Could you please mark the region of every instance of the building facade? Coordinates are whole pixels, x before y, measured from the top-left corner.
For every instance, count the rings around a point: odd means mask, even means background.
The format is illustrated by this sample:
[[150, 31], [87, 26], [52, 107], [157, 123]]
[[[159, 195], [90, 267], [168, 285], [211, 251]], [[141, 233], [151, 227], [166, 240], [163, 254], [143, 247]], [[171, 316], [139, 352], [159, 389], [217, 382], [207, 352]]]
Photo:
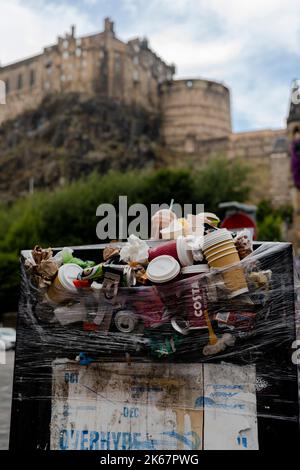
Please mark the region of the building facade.
[[300, 127], [300, 116], [299, 107], [291, 106], [287, 129], [237, 133], [232, 133], [230, 101], [230, 92], [224, 84], [198, 79], [174, 80], [175, 67], [166, 63], [151, 50], [146, 39], [134, 39], [124, 43], [116, 37], [113, 21], [106, 17], [103, 32], [79, 38], [75, 35], [75, 26], [63, 37], [59, 37], [56, 44], [45, 48], [41, 54], [0, 68], [0, 82], [6, 83], [6, 105], [0, 107], [0, 123], [30, 108], [35, 108], [47, 94], [73, 91], [89, 95], [97, 94], [129, 105], [136, 104], [150, 111], [161, 113], [162, 118], [161, 131], [162, 140], [167, 148], [173, 151], [192, 156], [200, 162], [221, 154], [231, 159], [240, 157], [255, 168], [256, 176], [255, 194], [257, 199], [268, 198], [276, 205], [291, 203], [291, 190], [292, 184], [290, 173], [289, 142], [296, 126]]
[[174, 66], [168, 65], [149, 48], [147, 40], [134, 39], [126, 43], [121, 41], [116, 37], [113, 22], [107, 17], [104, 23], [104, 32], [80, 38], [76, 38], [74, 25], [69, 34], [59, 38], [55, 45], [44, 48], [43, 53], [4, 67], [0, 67], [0, 79], [6, 83], [6, 105], [0, 108], [0, 123], [17, 115], [30, 107], [36, 107], [46, 94], [58, 92], [80, 92], [88, 94], [98, 93], [106, 97], [128, 104], [137, 104], [147, 109], [157, 111], [159, 107], [159, 87], [163, 82], [172, 80], [175, 71]]

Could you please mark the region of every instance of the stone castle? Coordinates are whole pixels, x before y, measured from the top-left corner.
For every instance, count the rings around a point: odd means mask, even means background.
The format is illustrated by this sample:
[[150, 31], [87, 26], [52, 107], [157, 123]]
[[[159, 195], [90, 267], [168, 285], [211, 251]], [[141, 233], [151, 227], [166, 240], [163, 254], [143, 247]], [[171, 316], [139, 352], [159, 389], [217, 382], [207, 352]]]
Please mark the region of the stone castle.
[[130, 105], [137, 105], [154, 112], [158, 112], [162, 115], [161, 136], [166, 147], [173, 151], [192, 156], [198, 161], [204, 161], [216, 155], [224, 154], [231, 159], [239, 157], [245, 160], [254, 168], [256, 173], [254, 193], [256, 200], [269, 198], [275, 206], [291, 202], [291, 186], [289, 148], [289, 141], [294, 129], [300, 122], [300, 114], [291, 108], [287, 128], [279, 130], [266, 130], [254, 132], [232, 133], [231, 123], [230, 92], [223, 84], [201, 79], [174, 80], [175, 66], [167, 64], [150, 49], [146, 39], [134, 39], [125, 43], [116, 37], [113, 22], [107, 17], [104, 22], [104, 32], [79, 38], [75, 35], [75, 26], [63, 37], [59, 37], [56, 44], [45, 48], [41, 54], [0, 68], [0, 80], [6, 84], [6, 105], [0, 107], [0, 123], [15, 117], [24, 110], [36, 107], [47, 94], [74, 91], [89, 95], [96, 94]]

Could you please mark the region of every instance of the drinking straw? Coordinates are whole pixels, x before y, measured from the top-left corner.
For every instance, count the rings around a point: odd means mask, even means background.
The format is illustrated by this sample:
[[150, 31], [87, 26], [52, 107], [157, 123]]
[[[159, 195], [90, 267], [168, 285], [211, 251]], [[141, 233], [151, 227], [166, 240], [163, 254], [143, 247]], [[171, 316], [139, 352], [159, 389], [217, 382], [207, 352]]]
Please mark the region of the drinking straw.
[[172, 199], [170, 205], [170, 211], [171, 211], [174, 204], [174, 199]]

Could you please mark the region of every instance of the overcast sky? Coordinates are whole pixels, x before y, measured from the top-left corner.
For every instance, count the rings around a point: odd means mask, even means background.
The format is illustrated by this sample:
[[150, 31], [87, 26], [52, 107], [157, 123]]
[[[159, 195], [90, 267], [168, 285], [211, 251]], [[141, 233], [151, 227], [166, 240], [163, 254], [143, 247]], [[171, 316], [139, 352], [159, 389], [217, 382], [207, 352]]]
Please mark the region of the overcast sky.
[[166, 61], [177, 63], [177, 78], [192, 77], [202, 77], [223, 82], [231, 88], [233, 126], [235, 131], [283, 127], [287, 112], [291, 83], [294, 78], [300, 78], [299, 64], [300, 48], [300, 0], [93, 0], [0, 0], [0, 59], [2, 65], [40, 52], [43, 47], [55, 42], [57, 36], [69, 30], [72, 23], [76, 24], [78, 36], [103, 30], [103, 18], [110, 15], [115, 22], [117, 35], [121, 39], [126, 40], [136, 36], [147, 36], [153, 49]]

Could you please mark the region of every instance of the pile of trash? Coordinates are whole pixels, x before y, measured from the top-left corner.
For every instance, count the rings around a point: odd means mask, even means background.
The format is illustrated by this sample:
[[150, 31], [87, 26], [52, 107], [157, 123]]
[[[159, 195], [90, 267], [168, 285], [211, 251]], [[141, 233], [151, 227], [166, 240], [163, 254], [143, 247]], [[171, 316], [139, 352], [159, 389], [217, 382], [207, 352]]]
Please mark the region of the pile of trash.
[[54, 255], [52, 250], [38, 247], [27, 253], [24, 263], [27, 278], [38, 292], [39, 300], [36, 312], [40, 320], [70, 328], [75, 325], [88, 334], [104, 333], [117, 335], [118, 342], [130, 334], [143, 339], [139, 343], [158, 358], [175, 353], [182, 348], [193, 348], [196, 341], [204, 357], [214, 355], [234, 346], [236, 340], [253, 334], [258, 315], [266, 315], [265, 308], [269, 300], [272, 271], [261, 267], [259, 262], [253, 255], [252, 233], [246, 229], [236, 233], [218, 228], [219, 220], [216, 215], [208, 213], [189, 216], [180, 220], [172, 210], [163, 209], [152, 217], [152, 239], [148, 242], [133, 235], [124, 243], [113, 242], [99, 251], [99, 262], [76, 258], [72, 249], [67, 247]]

